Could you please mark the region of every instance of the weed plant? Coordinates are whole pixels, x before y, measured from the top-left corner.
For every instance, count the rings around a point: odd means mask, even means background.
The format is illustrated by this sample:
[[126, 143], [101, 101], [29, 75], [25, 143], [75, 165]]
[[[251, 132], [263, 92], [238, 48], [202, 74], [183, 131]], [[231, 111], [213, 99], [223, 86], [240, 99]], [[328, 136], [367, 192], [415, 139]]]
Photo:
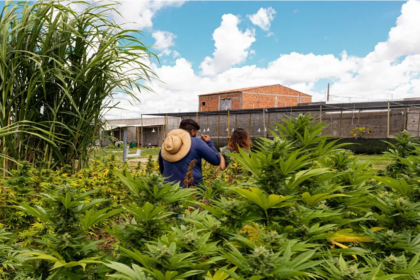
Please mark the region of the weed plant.
[[67, 169], [53, 170], [22, 164], [20, 169], [1, 182], [0, 197], [0, 278], [5, 279], [156, 279], [160, 280], [183, 279], [382, 279], [418, 279], [420, 274], [420, 190], [420, 147], [405, 133], [398, 136], [390, 152], [398, 165], [392, 164], [384, 171], [377, 172], [370, 163], [360, 159], [342, 145], [336, 145], [325, 136], [319, 136], [325, 127], [306, 115], [286, 120], [272, 129], [273, 140], [259, 139], [254, 151], [232, 154], [233, 162], [226, 172], [221, 172], [205, 166], [203, 188], [185, 188], [166, 182], [158, 173], [156, 162], [150, 159], [148, 163], [130, 170], [114, 157], [92, 162], [90, 166], [73, 175]]

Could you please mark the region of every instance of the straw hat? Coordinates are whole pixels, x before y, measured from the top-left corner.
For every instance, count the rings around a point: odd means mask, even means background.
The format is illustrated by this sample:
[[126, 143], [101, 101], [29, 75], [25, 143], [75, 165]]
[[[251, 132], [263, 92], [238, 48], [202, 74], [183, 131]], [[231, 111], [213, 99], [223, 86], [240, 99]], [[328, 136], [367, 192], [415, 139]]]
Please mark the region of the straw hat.
[[176, 162], [182, 159], [189, 153], [191, 146], [191, 138], [190, 134], [186, 131], [182, 129], [175, 129], [170, 131], [167, 136], [162, 146], [161, 154], [164, 160], [171, 162]]

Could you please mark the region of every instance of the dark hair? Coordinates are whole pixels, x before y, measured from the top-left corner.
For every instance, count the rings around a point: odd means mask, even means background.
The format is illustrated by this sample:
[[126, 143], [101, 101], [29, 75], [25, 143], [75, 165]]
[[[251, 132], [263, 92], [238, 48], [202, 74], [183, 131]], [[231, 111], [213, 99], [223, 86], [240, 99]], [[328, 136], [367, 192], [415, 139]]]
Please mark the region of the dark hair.
[[251, 139], [249, 134], [245, 129], [241, 128], [236, 128], [232, 134], [232, 135], [229, 140], [227, 147], [236, 152], [238, 152], [238, 146], [243, 149], [250, 149], [251, 145]]
[[179, 128], [182, 129], [187, 130], [185, 131], [191, 132], [193, 130], [200, 130], [200, 128], [199, 124], [195, 121], [191, 119], [185, 119], [181, 121]]

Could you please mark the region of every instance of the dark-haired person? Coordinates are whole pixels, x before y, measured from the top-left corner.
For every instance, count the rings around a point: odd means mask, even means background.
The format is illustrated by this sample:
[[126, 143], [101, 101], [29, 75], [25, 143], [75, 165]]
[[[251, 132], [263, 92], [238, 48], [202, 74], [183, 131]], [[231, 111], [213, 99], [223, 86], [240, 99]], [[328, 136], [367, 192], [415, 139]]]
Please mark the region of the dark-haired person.
[[161, 172], [168, 182], [180, 183], [181, 187], [188, 171], [189, 164], [195, 159], [197, 162], [193, 170], [194, 186], [199, 186], [202, 180], [202, 161], [203, 159], [209, 163], [216, 166], [220, 165], [221, 161], [221, 157], [210, 139], [210, 136], [206, 135], [201, 135], [201, 139], [195, 138], [200, 127], [197, 122], [191, 119], [185, 119], [180, 124], [179, 129], [175, 129], [169, 132], [165, 140], [159, 153], [159, 167]]
[[249, 134], [245, 129], [241, 128], [236, 128], [232, 134], [227, 145], [221, 149], [222, 154], [225, 160], [221, 162], [220, 168], [221, 170], [225, 170], [227, 168], [231, 161], [230, 156], [227, 154], [235, 152], [239, 154], [239, 148], [240, 148], [246, 151], [249, 151], [251, 147], [251, 139]]

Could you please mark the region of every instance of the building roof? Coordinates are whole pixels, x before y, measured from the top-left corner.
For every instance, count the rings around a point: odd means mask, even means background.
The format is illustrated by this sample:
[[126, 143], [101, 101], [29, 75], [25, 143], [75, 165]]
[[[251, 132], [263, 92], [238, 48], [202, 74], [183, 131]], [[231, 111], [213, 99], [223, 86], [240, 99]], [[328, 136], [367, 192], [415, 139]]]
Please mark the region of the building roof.
[[189, 117], [193, 118], [199, 116], [223, 115], [248, 114], [261, 114], [265, 111], [267, 113], [299, 113], [312, 112], [316, 114], [320, 112], [335, 112], [348, 111], [355, 112], [359, 110], [363, 111], [370, 110], [388, 110], [388, 105], [391, 110], [396, 109], [403, 109], [405, 108], [420, 109], [420, 100], [394, 100], [392, 101], [366, 102], [346, 103], [331, 103], [325, 104], [317, 103], [313, 103], [302, 105], [286, 107], [279, 107], [267, 108], [230, 110], [201, 112], [191, 112], [169, 113], [166, 114], [162, 113], [153, 113], [147, 115], [154, 116], [163, 116], [182, 117]]
[[108, 124], [104, 126], [104, 130], [106, 131], [115, 130], [120, 128], [137, 127], [156, 127], [163, 126], [166, 124], [164, 123], [160, 124], [142, 124], [144, 125], [138, 124], [114, 124], [110, 125]]
[[[267, 85], [250, 87], [235, 89], [228, 90], [224, 91], [210, 93], [199, 95], [202, 96], [215, 95], [229, 93], [245, 92], [251, 90], [276, 86], [280, 86], [285, 88], [289, 88], [288, 87], [278, 84], [274, 84], [272, 85]], [[303, 94], [307, 95], [308, 94], [302, 93]]]
[[145, 117], [143, 118], [139, 118], [119, 119], [115, 119], [107, 120], [105, 126], [105, 130], [111, 130], [120, 128], [131, 127], [153, 127], [164, 126], [166, 122], [165, 118], [163, 117], [155, 117], [151, 118], [149, 117]]

